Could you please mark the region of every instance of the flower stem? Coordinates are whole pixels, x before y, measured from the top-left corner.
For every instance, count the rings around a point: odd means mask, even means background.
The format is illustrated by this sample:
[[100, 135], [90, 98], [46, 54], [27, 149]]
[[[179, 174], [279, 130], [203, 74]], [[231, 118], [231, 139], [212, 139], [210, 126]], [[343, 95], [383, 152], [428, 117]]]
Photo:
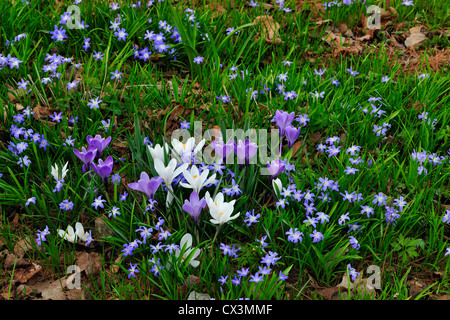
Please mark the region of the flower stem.
[[219, 233], [220, 229], [222, 225], [221, 224], [217, 227], [215, 235], [213, 239], [212, 244], [214, 244], [217, 237]]

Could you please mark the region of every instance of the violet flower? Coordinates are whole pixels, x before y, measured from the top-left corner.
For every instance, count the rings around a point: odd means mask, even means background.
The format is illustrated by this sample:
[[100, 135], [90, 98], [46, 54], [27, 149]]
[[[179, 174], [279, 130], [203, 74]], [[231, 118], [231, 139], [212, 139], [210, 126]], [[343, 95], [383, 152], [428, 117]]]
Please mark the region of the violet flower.
[[269, 164], [269, 161], [267, 164], [269, 173], [271, 174], [271, 180], [275, 178], [277, 176], [284, 170], [285, 166], [285, 164], [279, 159], [275, 159], [277, 160], [272, 160]]
[[215, 140], [211, 142], [211, 145], [214, 150], [215, 154], [223, 160], [222, 162], [226, 164], [226, 160], [234, 150], [235, 141], [229, 141], [229, 142], [225, 144], [226, 143], [222, 140]]
[[106, 139], [103, 138], [99, 135], [95, 135], [97, 136], [93, 137], [90, 135], [88, 135], [87, 138], [87, 142], [89, 146], [93, 146], [97, 149], [96, 160], [98, 160], [103, 154], [103, 152], [110, 143], [111, 141], [111, 137], [109, 137]]
[[101, 177], [102, 181], [106, 186], [107, 184], [108, 178], [113, 168], [113, 159], [110, 155], [104, 162], [101, 158], [99, 161], [98, 166], [94, 163], [91, 164], [92, 167], [97, 174]]
[[238, 163], [242, 165], [242, 164], [249, 165], [250, 161], [256, 154], [258, 147], [256, 143], [250, 142], [250, 139], [247, 138], [244, 142], [240, 140], [236, 143], [235, 141], [234, 144], [234, 151], [238, 159]]
[[74, 154], [83, 162], [82, 170], [85, 172], [91, 168], [91, 164], [95, 157], [97, 152], [97, 150], [94, 146], [90, 146], [86, 151], [86, 148], [82, 147], [82, 152], [76, 149], [73, 149]]
[[277, 110], [275, 114], [274, 121], [275, 119], [276, 125], [280, 131], [280, 138], [282, 138], [283, 137], [285, 133], [285, 129], [292, 123], [295, 117], [295, 113], [294, 112], [288, 113], [282, 110]]
[[297, 129], [291, 125], [285, 128], [285, 130], [286, 138], [288, 142], [288, 147], [291, 149], [296, 141], [300, 133], [300, 129], [301, 128]]
[[189, 202], [188, 199], [187, 201], [186, 199], [182, 208], [184, 211], [190, 214], [196, 224], [198, 223], [200, 214], [203, 208], [204, 209], [205, 208], [207, 204], [205, 199], [203, 197], [200, 201], [199, 196], [197, 192], [193, 191], [190, 196]]
[[128, 185], [131, 189], [143, 192], [147, 197], [150, 201], [154, 199], [154, 195], [161, 184], [163, 180], [161, 177], [154, 177], [150, 179], [147, 173], [146, 172], [142, 172], [138, 181], [139, 182], [129, 183]]

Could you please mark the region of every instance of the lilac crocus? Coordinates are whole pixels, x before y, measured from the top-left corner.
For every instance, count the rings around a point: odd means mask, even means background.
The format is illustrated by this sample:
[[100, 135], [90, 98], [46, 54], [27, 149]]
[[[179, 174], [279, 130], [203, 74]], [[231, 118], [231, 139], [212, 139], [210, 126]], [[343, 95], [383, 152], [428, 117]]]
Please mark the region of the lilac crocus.
[[101, 178], [103, 183], [106, 185], [108, 180], [109, 175], [110, 175], [113, 168], [113, 159], [110, 155], [104, 162], [102, 159], [99, 159], [99, 162], [97, 166], [94, 162], [91, 165], [94, 170]]
[[226, 160], [229, 156], [234, 150], [234, 147], [235, 141], [229, 141], [229, 142], [225, 144], [226, 143], [222, 140], [215, 140], [211, 142], [211, 145], [214, 150], [215, 154], [223, 160], [222, 162], [226, 164]]
[[286, 138], [288, 142], [288, 147], [291, 148], [292, 148], [298, 137], [300, 133], [300, 129], [301, 128], [297, 129], [291, 125], [289, 125], [289, 126], [285, 128], [285, 132]]
[[251, 160], [256, 154], [258, 147], [256, 143], [250, 142], [250, 139], [246, 139], [244, 142], [240, 140], [236, 143], [235, 141], [234, 146], [234, 151], [238, 159], [238, 163], [241, 164], [249, 165]]
[[81, 153], [78, 149], [73, 149], [74, 154], [83, 162], [82, 170], [85, 172], [91, 169], [91, 164], [95, 157], [97, 152], [97, 150], [94, 146], [90, 146], [87, 150], [83, 146]]
[[288, 113], [282, 110], [277, 110], [275, 114], [274, 121], [275, 119], [276, 125], [280, 131], [280, 135], [281, 139], [283, 137], [285, 133], [285, 129], [292, 123], [295, 117], [295, 113], [294, 112]]
[[284, 170], [285, 166], [285, 164], [279, 159], [275, 159], [277, 160], [272, 160], [269, 164], [269, 162], [267, 163], [268, 169], [269, 172], [271, 176], [271, 180], [275, 178], [277, 176]]
[[186, 199], [182, 208], [185, 211], [190, 214], [196, 224], [198, 223], [200, 214], [203, 208], [204, 209], [205, 208], [207, 204], [205, 199], [203, 197], [200, 201], [199, 196], [197, 192], [193, 191], [190, 196], [189, 202], [188, 199], [187, 201]]
[[110, 143], [111, 141], [111, 136], [106, 139], [103, 138], [99, 135], [94, 136], [96, 137], [92, 137], [91, 135], [87, 135], [87, 142], [90, 147], [92, 146], [96, 148], [97, 150], [96, 156], [96, 160], [97, 160], [102, 156], [103, 152]]
[[142, 172], [140, 176], [140, 180], [137, 181], [139, 182], [129, 183], [128, 185], [131, 189], [143, 192], [147, 197], [150, 201], [154, 199], [154, 195], [161, 184], [163, 180], [161, 177], [154, 177], [150, 179], [147, 173], [146, 172]]

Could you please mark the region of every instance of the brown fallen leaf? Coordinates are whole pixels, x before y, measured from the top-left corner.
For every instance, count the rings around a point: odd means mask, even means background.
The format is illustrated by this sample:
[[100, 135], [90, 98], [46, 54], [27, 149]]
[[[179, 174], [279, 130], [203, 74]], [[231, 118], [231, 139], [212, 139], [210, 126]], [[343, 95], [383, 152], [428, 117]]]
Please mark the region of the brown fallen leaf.
[[450, 295], [442, 295], [444, 296], [440, 296], [436, 299], [439, 300], [450, 300]]
[[201, 283], [201, 279], [199, 277], [192, 275], [190, 275], [185, 279], [184, 284], [185, 286], [189, 287], [200, 284]]
[[9, 270], [14, 268], [25, 267], [31, 265], [31, 261], [23, 257], [19, 257], [15, 254], [7, 251], [6, 257], [5, 257], [3, 265], [3, 268]]
[[362, 52], [363, 48], [362, 46], [356, 45], [357, 46], [349, 47], [340, 47], [333, 51], [333, 55], [336, 57], [340, 54], [358, 54]]
[[278, 30], [280, 29], [280, 24], [275, 21], [274, 20], [272, 16], [266, 15], [262, 15], [264, 16], [257, 16], [253, 21], [254, 24], [258, 27], [261, 34], [264, 38], [265, 38], [266, 42], [273, 44], [274, 43], [279, 44], [282, 42], [280, 38], [275, 36], [278, 34]]
[[41, 119], [45, 119], [51, 114], [51, 110], [49, 108], [38, 105], [37, 106], [33, 108], [34, 115], [33, 116], [35, 120]]
[[413, 299], [423, 291], [427, 286], [423, 281], [415, 279], [414, 279], [407, 282], [408, 286], [409, 286], [408, 291], [409, 296]]
[[119, 256], [115, 261], [116, 262], [112, 265], [111, 266], [111, 271], [114, 273], [118, 273], [118, 272], [120, 268], [120, 265], [119, 267], [122, 257], [123, 256]]
[[329, 19], [325, 19], [327, 20], [320, 20], [315, 22], [315, 24], [319, 26], [327, 23], [331, 23], [333, 21]]
[[39, 291], [41, 291], [42, 298], [45, 300], [66, 300], [67, 296], [66, 295], [63, 291], [63, 287], [67, 286], [65, 280], [62, 281], [58, 280], [55, 281], [48, 283], [46, 283], [43, 285], [39, 287]]
[[39, 265], [34, 263], [32, 265], [27, 268], [19, 268], [15, 271], [13, 279], [14, 281], [19, 282], [23, 284], [25, 283], [41, 270], [43, 268]]
[[24, 108], [22, 104], [18, 103], [15, 104], [16, 110], [18, 112], [19, 112], [23, 110]]
[[[373, 38], [373, 30], [369, 30], [368, 33], [365, 35], [364, 36], [355, 38], [356, 41], [365, 41], [369, 40]], [[371, 34], [369, 31], [372, 31]]]
[[227, 12], [227, 10], [221, 5], [217, 3], [211, 3], [207, 5], [206, 4], [205, 9], [210, 9], [213, 13], [213, 16], [216, 17]]
[[422, 32], [420, 27], [416, 27], [418, 28], [411, 28], [410, 31], [411, 35], [410, 36], [406, 38], [405, 43], [404, 43], [406, 47], [410, 47], [413, 48], [418, 46], [423, 43], [428, 39], [424, 33]]
[[29, 238], [25, 238], [16, 243], [15, 247], [14, 248], [14, 253], [20, 257], [23, 257], [25, 253], [33, 248], [31, 244], [31, 241], [34, 241]]
[[331, 287], [333, 288], [329, 288], [318, 290], [316, 291], [318, 295], [325, 299], [326, 300], [332, 300], [333, 298], [337, 298], [335, 296], [339, 294], [342, 289], [340, 288], [342, 287]]
[[23, 89], [15, 89], [11, 86], [7, 84], [5, 86], [7, 89], [8, 90], [7, 95], [11, 103], [15, 103], [18, 102], [18, 98], [19, 98], [23, 97], [26, 93], [27, 92]]
[[97, 233], [100, 238], [107, 237], [112, 237], [114, 234], [110, 227], [108, 225], [105, 221], [103, 217], [99, 217], [95, 219], [95, 229]]
[[340, 33], [343, 34], [344, 34], [349, 30], [347, 24], [343, 23], [342, 22], [339, 26], [339, 28], [338, 28]]
[[83, 300], [83, 290], [81, 289], [72, 289], [65, 292], [65, 293], [67, 300]]
[[15, 215], [13, 219], [10, 224], [10, 227], [12, 231], [16, 229], [17, 226], [18, 228], [19, 222], [19, 215], [16, 213], [14, 213]]
[[339, 48], [345, 43], [346, 39], [345, 37], [344, 37], [340, 34], [336, 34], [332, 32], [329, 32], [329, 33], [322, 37], [322, 40], [327, 42], [330, 45], [334, 45], [338, 48]]
[[388, 10], [382, 10], [380, 17], [381, 23], [381, 24], [383, 27], [395, 19], [398, 15], [397, 11], [392, 7], [390, 7], [386, 9]]
[[95, 274], [99, 272], [101, 268], [101, 263], [99, 254], [95, 252], [87, 253], [89, 252], [77, 252], [76, 257], [76, 265], [80, 268], [80, 272], [85, 271], [86, 275]]
[[300, 155], [304, 155], [304, 151], [303, 149], [300, 153], [300, 150], [302, 146], [302, 141], [298, 141], [296, 142], [295, 142], [292, 148], [292, 158], [296, 158]]
[[274, 8], [275, 7], [271, 4], [266, 3], [262, 3], [261, 5], [265, 10], [269, 10]]
[[16, 292], [18, 294], [23, 294], [24, 296], [28, 296], [32, 294], [36, 293], [36, 290], [35, 290], [30, 286], [22, 284], [17, 287]]

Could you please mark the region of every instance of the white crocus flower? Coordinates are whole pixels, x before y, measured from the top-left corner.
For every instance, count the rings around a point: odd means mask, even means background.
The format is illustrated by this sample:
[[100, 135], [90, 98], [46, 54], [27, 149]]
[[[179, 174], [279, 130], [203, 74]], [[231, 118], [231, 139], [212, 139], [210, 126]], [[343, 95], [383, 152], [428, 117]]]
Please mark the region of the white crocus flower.
[[84, 228], [80, 222], [77, 222], [75, 225], [75, 233], [79, 240], [86, 242], [88, 239], [88, 232], [87, 234], [84, 230]]
[[199, 145], [195, 146], [195, 137], [190, 137], [192, 138], [187, 139], [186, 143], [182, 144], [179, 140], [175, 139], [171, 141], [173, 148], [175, 152], [175, 156], [177, 159], [179, 163], [184, 162], [189, 162], [190, 164], [190, 158], [193, 153], [194, 157], [203, 147], [206, 141], [205, 139], [201, 140], [198, 144]]
[[274, 190], [277, 197], [279, 197], [280, 193], [282, 190], [282, 183], [280, 179], [278, 178], [273, 180], [272, 181], [272, 185]]
[[59, 229], [58, 232], [59, 236], [72, 243], [76, 242], [77, 240], [77, 236], [73, 228], [69, 225], [66, 231]]
[[[182, 250], [184, 250], [182, 258], [182, 262], [187, 262], [193, 267], [198, 267], [200, 263], [198, 260], [195, 260], [198, 256], [200, 254], [201, 250], [196, 248], [192, 248], [192, 238], [191, 234], [187, 233], [182, 238], [180, 242], [180, 249], [175, 250], [175, 256], [178, 258], [180, 255]], [[189, 256], [193, 250], [195, 250], [191, 257], [189, 259]]]
[[229, 202], [225, 202], [223, 193], [218, 193], [214, 199], [210, 195], [208, 191], [205, 195], [205, 198], [212, 217], [211, 222], [215, 224], [221, 225], [229, 221], [236, 219], [240, 213], [235, 214], [234, 216], [230, 216], [233, 212], [236, 199]]
[[66, 163], [62, 169], [59, 168], [57, 164], [56, 164], [50, 168], [52, 168], [51, 173], [51, 174], [56, 180], [60, 180], [64, 179], [68, 172], [67, 165], [68, 167], [68, 162], [66, 162]]
[[193, 165], [190, 171], [186, 170], [183, 173], [183, 174], [188, 183], [186, 183], [180, 182], [180, 185], [186, 188], [190, 188], [198, 194], [202, 188], [206, 185], [210, 184], [215, 181], [216, 174], [214, 173], [209, 179], [207, 178], [209, 174], [210, 170], [206, 169], [204, 169], [200, 175], [199, 170], [195, 165]]
[[168, 193], [166, 203], [166, 207], [172, 202], [173, 198], [172, 194], [173, 190], [171, 185], [174, 179], [180, 174], [187, 169], [188, 165], [186, 162], [177, 168], [177, 163], [176, 159], [172, 159], [169, 163], [167, 167], [165, 167], [163, 162], [158, 158], [156, 158], [154, 164], [155, 169], [160, 177], [163, 179], [168, 189]]
[[150, 147], [150, 145], [148, 145], [148, 148], [150, 152], [152, 157], [154, 160], [159, 159], [162, 161], [160, 162], [164, 162], [165, 157], [165, 153], [169, 154], [169, 148], [168, 144], [164, 142], [164, 149], [161, 145], [157, 144], [156, 144], [154, 148]]
[[72, 243], [76, 243], [80, 240], [84, 242], [88, 241], [88, 233], [84, 232], [84, 228], [80, 222], [75, 223], [75, 231], [72, 226], [68, 226], [66, 231], [59, 229], [58, 232], [59, 236]]

